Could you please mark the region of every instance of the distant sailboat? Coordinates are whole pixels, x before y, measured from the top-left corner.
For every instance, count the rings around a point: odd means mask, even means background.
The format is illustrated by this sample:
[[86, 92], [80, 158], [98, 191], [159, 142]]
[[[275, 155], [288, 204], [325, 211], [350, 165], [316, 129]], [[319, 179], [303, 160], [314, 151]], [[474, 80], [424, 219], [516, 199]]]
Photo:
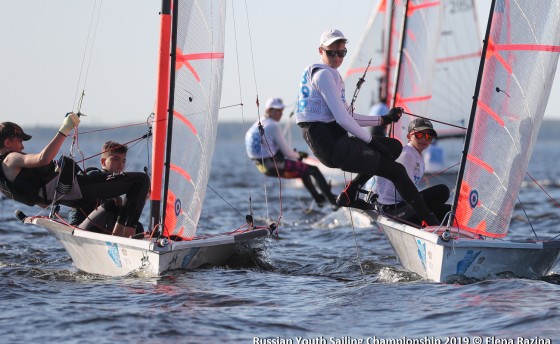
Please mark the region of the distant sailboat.
[[249, 217], [246, 225], [225, 234], [202, 236], [195, 236], [208, 182], [218, 123], [217, 117], [222, 87], [222, 75], [224, 51], [225, 0], [162, 0], [161, 31], [158, 89], [154, 130], [151, 207], [151, 236], [141, 239], [124, 238], [81, 230], [48, 217], [36, 216], [23, 218], [23, 222], [44, 227], [64, 246], [77, 268], [89, 273], [113, 276], [121, 276], [136, 272], [149, 276], [157, 276], [173, 269], [192, 269], [208, 264], [215, 265], [224, 264], [234, 251], [236, 244], [267, 236], [269, 228], [256, 228]]
[[549, 274], [560, 254], [560, 240], [506, 241], [514, 208], [546, 108], [560, 53], [560, 3], [556, 1], [522, 1], [492, 0], [488, 23], [470, 114], [457, 185], [450, 221], [439, 226], [418, 228], [372, 211], [368, 212], [377, 222], [385, 233], [402, 265], [407, 269], [431, 280], [445, 282], [457, 275], [480, 279], [484, 279], [506, 272], [525, 278], [537, 278]]

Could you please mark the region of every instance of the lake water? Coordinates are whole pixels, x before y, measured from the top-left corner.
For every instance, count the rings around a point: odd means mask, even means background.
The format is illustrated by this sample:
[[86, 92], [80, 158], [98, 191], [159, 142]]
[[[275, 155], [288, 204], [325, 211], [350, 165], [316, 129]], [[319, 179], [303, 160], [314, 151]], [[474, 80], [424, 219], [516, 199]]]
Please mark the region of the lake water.
[[[387, 240], [376, 226], [359, 217], [349, 218], [348, 212], [317, 209], [305, 212], [312, 200], [306, 190], [284, 181], [282, 191], [282, 217], [278, 239], [266, 239], [257, 250], [225, 267], [173, 272], [159, 278], [124, 277], [113, 278], [88, 275], [77, 270], [60, 244], [42, 228], [23, 225], [13, 215], [14, 209], [21, 209], [29, 215], [40, 211], [4, 199], [0, 205], [0, 338], [3, 343], [297, 343], [388, 343], [379, 340], [394, 339], [393, 343], [497, 344], [520, 338], [544, 344], [548, 338], [556, 344], [560, 338], [560, 269], [556, 266], [554, 274], [539, 281], [504, 277], [467, 284], [439, 284], [426, 281], [400, 267]], [[228, 231], [243, 224], [251, 200], [257, 222], [277, 221], [279, 215], [278, 180], [261, 176], [244, 154], [243, 133], [249, 124], [225, 124], [220, 127], [210, 183], [200, 226], [205, 233]], [[524, 207], [518, 206], [512, 224], [512, 237], [533, 238], [524, 213], [528, 215], [540, 239], [560, 235], [560, 209], [529, 181], [520, 194]], [[560, 153], [559, 122], [544, 124], [528, 171], [554, 199], [560, 199]], [[130, 141], [144, 133], [143, 126], [80, 135], [79, 146], [85, 156], [97, 153], [105, 140]], [[34, 137], [26, 146], [27, 152], [36, 152], [53, 136], [55, 129], [26, 128]], [[132, 148], [128, 156], [130, 170], [142, 168], [147, 162], [143, 142]], [[295, 147], [305, 149], [298, 130], [293, 128]], [[96, 166], [98, 157], [87, 161], [86, 166]], [[263, 184], [269, 201], [265, 202]]]

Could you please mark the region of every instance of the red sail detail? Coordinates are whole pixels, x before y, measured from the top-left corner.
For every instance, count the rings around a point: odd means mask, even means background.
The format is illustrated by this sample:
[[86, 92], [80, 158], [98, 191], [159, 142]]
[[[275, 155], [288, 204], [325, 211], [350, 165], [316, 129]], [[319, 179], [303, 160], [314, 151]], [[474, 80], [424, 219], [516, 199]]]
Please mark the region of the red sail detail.
[[184, 66], [191, 72], [197, 81], [200, 81], [200, 78], [194, 68], [188, 61], [197, 60], [220, 59], [224, 59], [224, 53], [210, 52], [206, 53], [184, 54], [182, 52], [179, 48], [177, 48], [176, 55], [176, 64], [175, 68], [177, 70]]
[[467, 160], [481, 167], [488, 172], [488, 173], [493, 174], [494, 172], [493, 168], [482, 160], [475, 156], [471, 154], [468, 154], [467, 156]]
[[512, 66], [497, 52], [499, 51], [498, 47], [494, 42], [492, 38], [490, 38], [489, 41], [487, 51], [486, 59], [493, 57], [503, 66], [506, 71], [510, 74], [512, 73]]
[[386, 67], [384, 63], [381, 65], [375, 66], [371, 66], [367, 68], [366, 67], [362, 67], [352, 68], [347, 71], [344, 77], [348, 77], [355, 74], [362, 74], [367, 70], [368, 72], [373, 71], [384, 71]]
[[178, 173], [190, 182], [192, 181], [191, 176], [184, 170], [178, 166], [174, 164], [170, 164], [170, 170]]
[[427, 2], [416, 5], [412, 4], [409, 4], [407, 14], [407, 16], [412, 16], [416, 10], [432, 7], [441, 5], [440, 4], [440, 1], [434, 1], [430, 2]]
[[168, 237], [173, 231], [177, 223], [177, 219], [175, 207], [176, 207], [176, 201], [177, 201], [176, 197], [172, 191], [169, 191], [167, 195], [167, 199], [165, 215], [165, 227], [163, 230], [163, 234]]
[[556, 52], [560, 52], [560, 46], [549, 45], [527, 44], [499, 44], [495, 46], [495, 50], [504, 51], [537, 51]]
[[462, 55], [450, 56], [449, 57], [436, 59], [436, 62], [439, 63], [451, 62], [453, 61], [466, 60], [477, 57], [480, 57], [481, 53], [479, 50], [478, 52], [474, 53], [466, 54]]
[[473, 212], [473, 208], [471, 207], [470, 202], [469, 196], [471, 192], [471, 188], [469, 184], [465, 180], [461, 185], [461, 189], [458, 202], [456, 213], [456, 221], [458, 222], [457, 227], [465, 229], [465, 224], [469, 222]]
[[504, 127], [505, 124], [502, 118], [486, 104], [481, 101], [478, 101], [477, 103], [479, 107], [480, 108], [484, 110], [487, 113], [502, 127]]
[[176, 111], [174, 111], [174, 118], [178, 119], [179, 120], [183, 123], [196, 135], [197, 135], [197, 131], [193, 124], [188, 119], [178, 112]]

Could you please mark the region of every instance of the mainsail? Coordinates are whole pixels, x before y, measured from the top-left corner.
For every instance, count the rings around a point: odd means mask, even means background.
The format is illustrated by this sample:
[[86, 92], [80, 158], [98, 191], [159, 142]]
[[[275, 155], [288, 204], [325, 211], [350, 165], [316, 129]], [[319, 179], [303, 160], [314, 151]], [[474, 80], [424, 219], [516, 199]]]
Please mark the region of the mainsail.
[[352, 90], [366, 71], [366, 81], [362, 86], [359, 94], [354, 103], [354, 109], [356, 113], [363, 114], [367, 114], [371, 106], [378, 101], [381, 97], [380, 93], [384, 92], [383, 86], [386, 81], [386, 74], [396, 63], [394, 58], [387, 54], [390, 38], [387, 29], [391, 20], [390, 13], [391, 8], [387, 6], [388, 0], [380, 0], [370, 18], [363, 35], [353, 54], [347, 71], [344, 77], [347, 90]]
[[424, 115], [432, 120], [435, 127], [440, 137], [448, 133], [464, 133], [464, 130], [457, 129], [438, 123], [437, 121], [462, 127], [466, 127], [470, 112], [476, 79], [476, 74], [479, 64], [482, 45], [474, 0], [444, 1], [442, 26], [440, 32], [435, 64], [432, 88], [432, 96], [429, 106], [429, 111]]
[[152, 173], [152, 220], [154, 225], [162, 224], [162, 233], [167, 236], [174, 235], [184, 238], [192, 238], [195, 234], [207, 186], [216, 136], [219, 103], [221, 95], [224, 45], [225, 0], [173, 0], [163, 0], [162, 12], [160, 55], [160, 65], [166, 66], [161, 60], [169, 59], [169, 69], [161, 68], [159, 75], [159, 86], [154, 127], [154, 137]]
[[490, 15], [484, 57], [481, 61], [481, 73], [474, 98], [462, 162], [464, 170], [460, 170], [459, 191], [456, 196], [456, 223], [460, 228], [489, 237], [503, 237], [507, 235], [510, 220], [547, 104], [557, 65], [560, 48], [560, 1], [530, 1], [494, 0]]
[[[409, 0], [405, 2], [406, 16], [403, 21], [403, 29], [401, 41], [401, 49], [397, 71], [395, 90], [393, 97], [393, 106], [403, 107], [406, 112], [422, 116], [428, 117], [428, 111], [432, 93], [433, 74], [435, 65], [435, 56], [438, 46], [438, 40], [440, 35], [443, 6], [441, 1], [431, 0]], [[409, 122], [415, 118], [409, 115], [404, 115], [395, 126], [394, 136], [406, 144], [406, 136]]]

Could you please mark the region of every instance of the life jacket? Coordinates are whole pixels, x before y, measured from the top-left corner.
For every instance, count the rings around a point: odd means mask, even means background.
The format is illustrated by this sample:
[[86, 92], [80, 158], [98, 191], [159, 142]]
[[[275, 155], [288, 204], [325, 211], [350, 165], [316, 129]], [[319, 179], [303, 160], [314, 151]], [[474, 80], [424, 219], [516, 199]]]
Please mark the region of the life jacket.
[[54, 161], [45, 166], [33, 168], [22, 168], [20, 172], [13, 182], [7, 179], [1, 166], [4, 160], [9, 153], [7, 153], [0, 155], [0, 191], [7, 197], [21, 203], [31, 206], [38, 204], [48, 204], [48, 202], [45, 198], [40, 196], [40, 190], [44, 197], [46, 194], [45, 184], [54, 178], [59, 174], [55, 170], [56, 165]]

